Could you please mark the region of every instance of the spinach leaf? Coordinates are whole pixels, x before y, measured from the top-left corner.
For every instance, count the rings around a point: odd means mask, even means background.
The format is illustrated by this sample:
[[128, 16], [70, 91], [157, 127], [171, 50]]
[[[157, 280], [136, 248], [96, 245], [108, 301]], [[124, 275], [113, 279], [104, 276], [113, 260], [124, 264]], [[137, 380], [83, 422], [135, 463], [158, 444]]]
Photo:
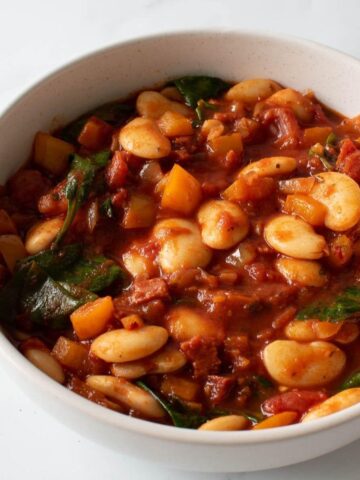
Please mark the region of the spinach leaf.
[[97, 256], [95, 257], [84, 257], [77, 261], [71, 268], [65, 270], [55, 278], [59, 281], [63, 281], [69, 284], [77, 285], [92, 292], [100, 292], [109, 286], [122, 275], [122, 269], [112, 261], [103, 256]]
[[110, 151], [103, 151], [89, 157], [82, 157], [76, 154], [73, 157], [71, 169], [67, 177], [67, 182], [65, 188], [65, 195], [68, 202], [68, 207], [66, 216], [63, 225], [54, 242], [53, 246], [56, 247], [60, 244], [64, 236], [72, 224], [77, 212], [87, 199], [93, 185], [96, 173], [107, 164], [110, 157]]
[[59, 275], [60, 276], [80, 258], [82, 254], [82, 248], [81, 244], [71, 244], [55, 250], [47, 250], [26, 258], [22, 262], [23, 264], [34, 261], [51, 276], [55, 278]]
[[[176, 427], [185, 428], [196, 429], [208, 420], [221, 416], [231, 415], [231, 412], [225, 409], [215, 408], [209, 410], [206, 415], [201, 415], [198, 411], [190, 409], [189, 407], [178, 399], [174, 399], [172, 403], [166, 401], [145, 384], [143, 381], [136, 381], [138, 386], [151, 394], [160, 404], [168, 414]], [[239, 413], [245, 417], [254, 424], [259, 423], [261, 418], [249, 413], [243, 411]]]
[[31, 262], [22, 291], [20, 305], [21, 311], [26, 312], [33, 323], [47, 326], [54, 329], [63, 328], [67, 327], [69, 315], [81, 305], [97, 298], [96, 295], [84, 290], [80, 291], [79, 289], [72, 290], [70, 285], [62, 285], [53, 279], [40, 267], [35, 262]]
[[68, 316], [81, 305], [97, 298], [95, 292], [99, 292], [109, 286], [121, 276], [122, 270], [111, 260], [103, 256], [83, 256], [81, 244], [72, 244], [56, 250], [48, 250], [27, 258], [20, 262], [13, 276], [0, 292], [0, 322], [14, 324], [18, 314], [24, 313], [31, 322], [47, 326], [51, 328], [65, 328], [68, 324]]
[[71, 285], [62, 285], [49, 276], [35, 261], [27, 261], [22, 264], [11, 279], [0, 292], [0, 321], [10, 324], [14, 323], [18, 314], [25, 313], [33, 323], [44, 325], [55, 329], [67, 327], [69, 315], [77, 308], [83, 304], [96, 298], [96, 295], [83, 289], [73, 289]]
[[136, 381], [137, 385], [141, 388], [150, 393], [160, 404], [168, 414], [173, 422], [174, 426], [182, 428], [190, 428], [195, 429], [197, 428], [208, 420], [208, 418], [199, 414], [198, 412], [191, 410], [187, 408], [182, 404], [176, 406], [164, 400], [151, 389], [142, 381]]
[[133, 113], [134, 109], [132, 105], [116, 102], [112, 102], [101, 106], [83, 115], [69, 124], [60, 131], [57, 136], [66, 141], [72, 143], [76, 143], [79, 135], [88, 119], [92, 116], [94, 116], [114, 126], [119, 126]]
[[360, 371], [357, 371], [348, 377], [343, 383], [340, 388], [342, 390], [348, 389], [351, 388], [360, 387]]
[[314, 303], [300, 311], [296, 316], [296, 319], [303, 320], [315, 318], [321, 321], [340, 322], [355, 316], [360, 313], [360, 286], [352, 286], [347, 288], [335, 298], [332, 302], [326, 303]]
[[184, 98], [187, 105], [195, 109], [198, 105], [198, 100], [206, 100], [210, 98], [215, 98], [221, 94], [222, 92], [230, 87], [228, 83], [219, 78], [207, 76], [185, 76], [174, 81], [176, 87]]
[[81, 244], [71, 244], [59, 249], [45, 251], [27, 258], [22, 262], [30, 262], [34, 261], [50, 276], [58, 282], [71, 285], [76, 285], [91, 292], [99, 292], [109, 286], [122, 275], [122, 269], [111, 260], [104, 256], [100, 255], [94, 256], [82, 254], [82, 248]]

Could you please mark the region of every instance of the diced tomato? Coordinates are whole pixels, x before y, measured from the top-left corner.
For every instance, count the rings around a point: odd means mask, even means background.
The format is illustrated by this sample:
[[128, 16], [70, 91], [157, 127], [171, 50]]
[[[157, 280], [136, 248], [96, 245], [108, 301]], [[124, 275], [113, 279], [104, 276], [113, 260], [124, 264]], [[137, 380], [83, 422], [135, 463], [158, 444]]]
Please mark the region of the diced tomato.
[[106, 170], [105, 177], [110, 190], [115, 191], [121, 187], [125, 184], [128, 173], [128, 167], [126, 161], [127, 153], [120, 151], [116, 151], [112, 158], [112, 159]]
[[64, 191], [67, 180], [66, 179], [61, 182], [52, 190], [48, 193], [40, 197], [38, 201], [38, 208], [39, 212], [50, 216], [54, 215], [58, 215], [66, 212], [68, 203]]
[[353, 142], [349, 139], [345, 139], [342, 143], [340, 151], [337, 160], [336, 165], [338, 170], [348, 175], [356, 181], [360, 183], [360, 150], [358, 150]]
[[322, 391], [300, 390], [293, 390], [272, 397], [264, 401], [262, 405], [262, 411], [267, 414], [275, 414], [286, 411], [294, 411], [303, 414], [311, 407], [327, 399], [327, 394]]

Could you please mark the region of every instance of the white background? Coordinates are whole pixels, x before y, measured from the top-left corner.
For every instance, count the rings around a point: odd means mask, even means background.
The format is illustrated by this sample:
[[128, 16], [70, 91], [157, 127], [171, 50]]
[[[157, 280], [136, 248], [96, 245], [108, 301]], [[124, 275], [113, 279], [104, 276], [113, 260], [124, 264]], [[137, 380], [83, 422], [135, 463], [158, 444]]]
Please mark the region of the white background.
[[[292, 0], [220, 0], [93, 0], [27, 0], [0, 0], [0, 110], [27, 86], [51, 70], [81, 54], [117, 41], [153, 32], [208, 27], [258, 29], [295, 35], [318, 41], [344, 51], [360, 58], [360, 2], [348, 0]], [[360, 441], [334, 453], [316, 460], [291, 467], [264, 472], [237, 474], [203, 474], [172, 471], [109, 451], [83, 438], [60, 424], [42, 411], [40, 406], [31, 402], [7, 376], [0, 366], [0, 480], [64, 480], [99, 480], [140, 480], [147, 479], [166, 480], [231, 480], [235, 479], [252, 480], [317, 480], [360, 479], [359, 466]]]

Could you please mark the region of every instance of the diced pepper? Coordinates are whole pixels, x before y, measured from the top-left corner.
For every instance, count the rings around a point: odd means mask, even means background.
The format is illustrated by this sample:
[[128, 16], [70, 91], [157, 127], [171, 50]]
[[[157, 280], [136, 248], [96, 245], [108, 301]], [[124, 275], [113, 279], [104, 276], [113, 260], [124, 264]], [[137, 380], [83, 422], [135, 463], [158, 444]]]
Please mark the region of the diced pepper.
[[223, 193], [223, 198], [230, 201], [241, 201], [260, 200], [270, 195], [275, 189], [275, 181], [269, 177], [262, 177], [251, 174], [246, 175], [240, 175]]
[[69, 143], [43, 132], [38, 132], [35, 137], [34, 152], [34, 162], [55, 175], [59, 175], [65, 172], [69, 163], [69, 155], [75, 151], [74, 146]]
[[109, 164], [106, 169], [105, 175], [106, 181], [111, 191], [115, 191], [120, 188], [125, 184], [129, 169], [126, 162], [126, 158], [127, 154], [121, 151], [116, 151], [113, 156]]
[[285, 411], [280, 413], [273, 415], [260, 422], [253, 427], [254, 430], [272, 428], [289, 425], [295, 422], [299, 415], [297, 412], [291, 411]]
[[20, 237], [16, 235], [8, 234], [10, 235], [0, 235], [0, 252], [3, 257], [5, 262], [11, 273], [14, 269], [17, 261], [27, 256], [27, 253], [23, 243]]
[[85, 124], [83, 128], [78, 137], [78, 142], [83, 146], [91, 150], [98, 150], [105, 146], [110, 140], [113, 130], [113, 128], [107, 123], [92, 115]]
[[82, 368], [87, 358], [88, 353], [86, 348], [82, 345], [78, 343], [63, 336], [60, 336], [54, 346], [52, 351], [52, 355], [64, 366], [68, 368], [73, 370], [78, 371]]
[[122, 224], [123, 228], [127, 229], [136, 228], [145, 228], [150, 226], [154, 223], [156, 213], [155, 206], [153, 199], [149, 196], [144, 194], [135, 194], [134, 192], [131, 196], [128, 204], [125, 211]]
[[113, 301], [109, 295], [105, 297], [99, 298], [94, 301], [86, 303], [73, 312], [70, 317], [75, 332], [80, 340], [92, 338], [98, 335], [104, 331], [106, 326], [112, 318], [114, 310]]
[[175, 164], [167, 177], [161, 203], [162, 207], [187, 215], [193, 212], [200, 202], [202, 194], [200, 184], [197, 179], [179, 165]]
[[210, 150], [210, 154], [219, 157], [224, 157], [232, 149], [236, 154], [240, 155], [243, 151], [243, 145], [242, 138], [240, 133], [231, 133], [233, 134], [219, 136], [214, 138], [208, 142]]
[[332, 133], [332, 128], [330, 127], [311, 127], [313, 128], [308, 128], [304, 129], [303, 136], [303, 142], [304, 146], [309, 147], [317, 143], [324, 144], [328, 136]]
[[279, 181], [279, 191], [284, 194], [310, 194], [316, 182], [316, 178], [312, 176], [313, 177], [293, 178]]
[[323, 225], [327, 210], [325, 206], [316, 200], [309, 196], [301, 194], [295, 194], [293, 195], [288, 195], [285, 203], [284, 210], [288, 213], [297, 215], [307, 222], [314, 226], [319, 226]]

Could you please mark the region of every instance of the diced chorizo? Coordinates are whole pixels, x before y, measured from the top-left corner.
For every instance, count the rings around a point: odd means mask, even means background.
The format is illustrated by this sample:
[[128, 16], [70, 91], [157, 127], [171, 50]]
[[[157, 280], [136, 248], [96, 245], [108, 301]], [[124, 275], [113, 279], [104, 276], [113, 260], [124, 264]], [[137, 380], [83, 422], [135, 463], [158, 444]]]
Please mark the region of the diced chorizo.
[[222, 376], [216, 375], [209, 375], [204, 386], [204, 390], [205, 394], [209, 400], [213, 405], [218, 405], [228, 397], [231, 391], [235, 384], [235, 379], [231, 377]]
[[291, 109], [278, 107], [279, 108], [271, 108], [263, 112], [260, 117], [262, 122], [266, 126], [273, 127], [275, 124], [276, 130], [275, 134], [277, 138], [275, 145], [281, 148], [292, 147], [296, 147], [299, 143], [301, 135], [300, 129], [294, 113]]
[[126, 160], [127, 156], [126, 152], [122, 151], [116, 151], [112, 158], [111, 162], [107, 167], [105, 173], [105, 178], [110, 190], [114, 191], [121, 187], [125, 184], [128, 173], [128, 168]]
[[264, 413], [273, 415], [285, 411], [294, 411], [302, 414], [306, 412], [310, 407], [327, 399], [327, 394], [322, 391], [300, 390], [293, 390], [271, 397], [264, 401], [261, 407]]
[[336, 162], [336, 166], [339, 171], [346, 174], [355, 180], [355, 181], [360, 182], [360, 150], [358, 150], [353, 142], [349, 139], [345, 139], [342, 143], [338, 157]]
[[132, 294], [129, 300], [135, 304], [139, 304], [155, 299], [168, 298], [169, 294], [167, 285], [164, 279], [160, 278], [155, 278], [151, 279], [136, 279], [133, 284], [132, 289]]
[[185, 342], [181, 343], [180, 347], [187, 358], [192, 364], [194, 371], [194, 377], [197, 378], [203, 377], [212, 373], [217, 373], [219, 367], [221, 362], [218, 356], [217, 345], [217, 341], [211, 338], [196, 336]]

